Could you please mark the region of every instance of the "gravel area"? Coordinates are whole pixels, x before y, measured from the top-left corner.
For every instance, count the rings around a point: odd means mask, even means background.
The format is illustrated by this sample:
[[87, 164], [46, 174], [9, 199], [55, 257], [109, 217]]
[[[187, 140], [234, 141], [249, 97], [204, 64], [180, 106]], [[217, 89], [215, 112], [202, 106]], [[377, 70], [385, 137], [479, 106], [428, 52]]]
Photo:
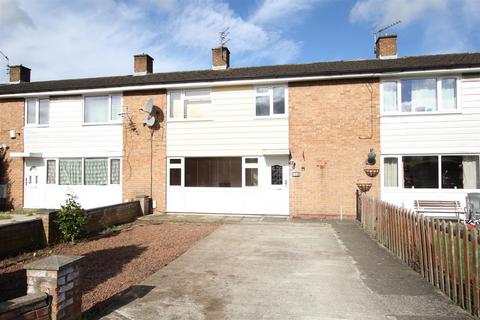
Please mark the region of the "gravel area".
[[116, 232], [87, 239], [74, 245], [63, 243], [32, 253], [0, 262], [0, 301], [26, 294], [26, 280], [23, 265], [51, 254], [70, 255], [85, 255], [82, 265], [83, 297], [82, 310], [86, 311], [95, 306], [91, 311], [102, 308], [102, 301], [105, 305], [112, 296], [125, 290], [131, 286], [140, 282], [169, 263], [192, 247], [195, 243], [208, 235], [216, 229], [219, 225], [205, 224], [182, 224], [168, 223], [157, 225], [131, 225]]

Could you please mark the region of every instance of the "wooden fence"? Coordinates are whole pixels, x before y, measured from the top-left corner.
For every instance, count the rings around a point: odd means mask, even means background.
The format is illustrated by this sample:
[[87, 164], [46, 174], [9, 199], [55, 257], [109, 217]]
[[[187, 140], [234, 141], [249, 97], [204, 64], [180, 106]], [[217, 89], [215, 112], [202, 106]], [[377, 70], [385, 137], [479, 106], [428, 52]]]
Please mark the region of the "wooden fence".
[[404, 262], [418, 272], [433, 285], [440, 289], [452, 300], [473, 315], [479, 316], [480, 295], [479, 288], [479, 238], [477, 229], [468, 230], [467, 226], [463, 223], [449, 222], [424, 216], [403, 208], [363, 195], [359, 199], [359, 207], [361, 211], [361, 225], [367, 233], [391, 251]]

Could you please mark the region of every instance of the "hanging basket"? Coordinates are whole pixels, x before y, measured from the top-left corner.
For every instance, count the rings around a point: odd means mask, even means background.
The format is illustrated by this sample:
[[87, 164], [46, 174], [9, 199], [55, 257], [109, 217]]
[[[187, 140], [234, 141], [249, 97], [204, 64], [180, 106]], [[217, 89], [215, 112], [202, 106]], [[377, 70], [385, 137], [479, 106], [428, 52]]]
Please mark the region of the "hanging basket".
[[365, 168], [364, 170], [367, 176], [372, 177], [374, 177], [378, 175], [379, 171], [379, 169]]
[[371, 189], [372, 185], [371, 183], [357, 183], [357, 186], [359, 190], [363, 193], [365, 193], [369, 191]]

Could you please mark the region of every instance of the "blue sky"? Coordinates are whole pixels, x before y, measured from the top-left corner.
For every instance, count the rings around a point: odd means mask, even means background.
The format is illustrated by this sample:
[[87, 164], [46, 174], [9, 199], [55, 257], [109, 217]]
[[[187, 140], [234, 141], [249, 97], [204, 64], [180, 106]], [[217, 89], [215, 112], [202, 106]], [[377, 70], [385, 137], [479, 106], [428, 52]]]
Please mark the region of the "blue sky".
[[[259, 65], [373, 58], [373, 31], [398, 19], [403, 22], [390, 30], [399, 35], [399, 52], [401, 56], [450, 52], [480, 51], [480, 0], [256, 0], [250, 1], [232, 0], [54, 0], [0, 0], [0, 50], [9, 56], [11, 64], [23, 64], [32, 68], [32, 80], [41, 80], [131, 74], [133, 54], [145, 52], [155, 57], [154, 72], [210, 68], [210, 49], [218, 44], [218, 31], [230, 27], [231, 63], [233, 67]], [[0, 83], [7, 79], [2, 67], [0, 71]]]

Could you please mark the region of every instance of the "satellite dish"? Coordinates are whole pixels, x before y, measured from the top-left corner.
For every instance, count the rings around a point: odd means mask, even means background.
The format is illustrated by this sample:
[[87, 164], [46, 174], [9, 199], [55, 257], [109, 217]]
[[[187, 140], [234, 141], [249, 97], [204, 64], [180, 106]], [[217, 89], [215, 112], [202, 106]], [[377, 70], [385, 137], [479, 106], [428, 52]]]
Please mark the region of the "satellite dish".
[[150, 116], [148, 117], [143, 121], [146, 126], [150, 127], [154, 126], [156, 121], [155, 117], [152, 117]]
[[150, 114], [152, 113], [153, 107], [153, 99], [150, 98], [147, 103], [144, 109], [144, 111]]

